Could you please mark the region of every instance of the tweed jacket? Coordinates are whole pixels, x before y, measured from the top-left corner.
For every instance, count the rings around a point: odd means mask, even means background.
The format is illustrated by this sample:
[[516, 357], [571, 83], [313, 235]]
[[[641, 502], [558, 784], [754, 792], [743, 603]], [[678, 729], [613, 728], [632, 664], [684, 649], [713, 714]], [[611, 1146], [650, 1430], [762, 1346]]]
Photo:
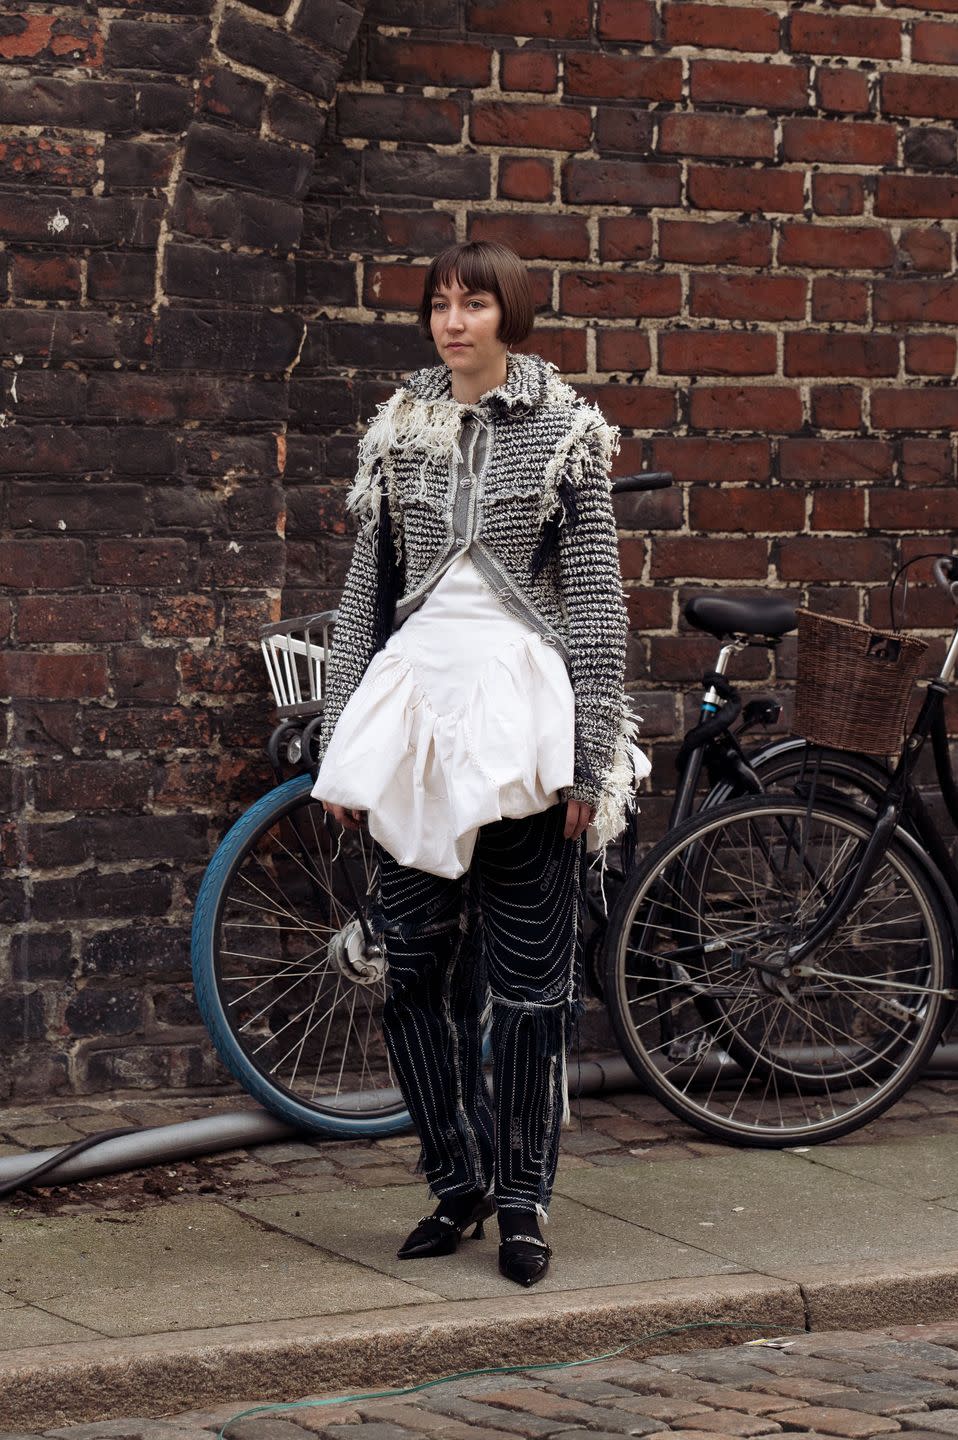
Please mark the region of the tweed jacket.
[[[596, 806], [595, 828], [601, 848], [621, 832], [635, 795], [631, 752], [637, 724], [624, 692], [627, 621], [610, 489], [610, 469], [620, 432], [558, 376], [556, 367], [535, 355], [508, 354], [506, 381], [474, 405], [459, 404], [451, 396], [451, 373], [443, 363], [414, 373], [380, 406], [360, 444], [358, 470], [346, 502], [360, 524], [341, 600], [326, 676], [325, 709], [318, 742], [322, 757], [340, 713], [384, 639], [382, 619], [384, 576], [391, 565], [395, 579], [387, 626], [395, 630], [425, 599], [445, 569], [465, 548], [504, 606], [533, 626], [567, 663], [575, 702], [574, 784], [559, 795]], [[452, 516], [463, 496], [462, 455], [457, 444], [465, 414], [478, 412], [492, 431], [491, 452], [484, 470], [481, 500], [464, 539]]]

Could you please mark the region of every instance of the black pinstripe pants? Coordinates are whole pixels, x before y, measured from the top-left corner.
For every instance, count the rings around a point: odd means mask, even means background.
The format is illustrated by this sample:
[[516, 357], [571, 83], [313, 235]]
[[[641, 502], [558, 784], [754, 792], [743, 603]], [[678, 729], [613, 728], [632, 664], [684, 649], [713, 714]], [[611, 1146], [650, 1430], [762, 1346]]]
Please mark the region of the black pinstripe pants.
[[[586, 838], [564, 839], [565, 801], [534, 816], [503, 819], [480, 828], [470, 871], [456, 881], [402, 866], [378, 843], [380, 898], [389, 987], [383, 1013], [385, 1038], [399, 1084], [422, 1144], [419, 1167], [437, 1198], [493, 1188], [499, 1207], [547, 1213], [556, 1171], [561, 1123], [568, 1113], [565, 1057], [573, 1023], [581, 1010], [581, 928]], [[494, 1105], [490, 1103], [481, 1068], [482, 1028], [491, 1014]]]

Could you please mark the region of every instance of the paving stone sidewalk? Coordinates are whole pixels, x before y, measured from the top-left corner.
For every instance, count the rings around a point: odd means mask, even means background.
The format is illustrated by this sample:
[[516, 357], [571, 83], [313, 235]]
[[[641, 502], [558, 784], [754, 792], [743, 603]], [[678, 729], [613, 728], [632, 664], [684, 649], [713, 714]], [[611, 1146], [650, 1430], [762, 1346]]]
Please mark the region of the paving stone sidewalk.
[[[276, 1195], [371, 1189], [411, 1183], [420, 1146], [414, 1134], [405, 1134], [378, 1140], [298, 1139], [225, 1152], [64, 1186], [17, 1192], [10, 1202], [20, 1214], [81, 1215], [114, 1210], [129, 1212], [162, 1204], [262, 1198]], [[635, 1163], [635, 1159], [658, 1164], [728, 1153], [728, 1149], [682, 1123], [650, 1097], [636, 1090], [572, 1100], [573, 1125], [562, 1132], [559, 1176]], [[241, 1091], [209, 1095], [88, 1097], [6, 1107], [0, 1117], [0, 1156], [69, 1143], [95, 1131], [125, 1125], [158, 1126], [256, 1107]], [[875, 1142], [914, 1141], [958, 1132], [958, 1080], [934, 1078], [915, 1086], [885, 1117], [848, 1137], [842, 1144], [866, 1147]]]
[[[215, 1410], [184, 1412], [157, 1419], [120, 1419], [44, 1430], [48, 1440], [211, 1440], [224, 1426], [227, 1440], [490, 1440], [600, 1440], [604, 1437], [641, 1436], [653, 1440], [741, 1440], [785, 1434], [859, 1440], [901, 1433], [904, 1440], [939, 1440], [958, 1435], [958, 1321], [875, 1330], [771, 1335], [732, 1347], [653, 1355], [638, 1362], [622, 1357], [559, 1369], [535, 1368], [513, 1374], [492, 1374], [434, 1385], [416, 1393], [232, 1418], [264, 1402], [238, 1399]], [[5, 1433], [0, 1440], [36, 1440], [40, 1437]]]

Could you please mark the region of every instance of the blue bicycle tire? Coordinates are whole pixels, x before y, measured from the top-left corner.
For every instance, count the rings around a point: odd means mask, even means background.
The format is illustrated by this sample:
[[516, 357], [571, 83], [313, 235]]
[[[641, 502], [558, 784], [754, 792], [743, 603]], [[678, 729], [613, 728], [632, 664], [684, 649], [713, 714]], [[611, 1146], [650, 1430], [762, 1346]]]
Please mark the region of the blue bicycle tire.
[[291, 1092], [271, 1081], [252, 1061], [233, 1032], [224, 1009], [216, 975], [218, 929], [229, 885], [242, 861], [265, 831], [305, 802], [314, 783], [308, 774], [297, 775], [265, 794], [237, 819], [217, 848], [205, 872], [195, 902], [191, 941], [191, 959], [196, 1002], [219, 1057], [243, 1089], [274, 1115], [299, 1129], [336, 1138], [382, 1138], [409, 1130], [412, 1124], [405, 1106], [390, 1108], [386, 1113], [340, 1112], [335, 1115], [297, 1099]]

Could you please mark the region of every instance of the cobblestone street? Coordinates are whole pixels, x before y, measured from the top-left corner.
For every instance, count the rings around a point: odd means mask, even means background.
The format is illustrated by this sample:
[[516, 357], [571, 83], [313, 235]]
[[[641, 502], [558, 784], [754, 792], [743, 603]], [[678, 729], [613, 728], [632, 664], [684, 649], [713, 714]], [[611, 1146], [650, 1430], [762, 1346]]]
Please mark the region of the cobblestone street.
[[[909, 1440], [937, 1440], [958, 1434], [958, 1322], [867, 1331], [770, 1336], [731, 1347], [649, 1356], [639, 1362], [623, 1357], [559, 1369], [540, 1368], [440, 1383], [410, 1394], [231, 1418], [261, 1402], [240, 1400], [209, 1411], [185, 1412], [155, 1419], [122, 1419], [45, 1430], [42, 1435], [70, 1440], [207, 1440], [225, 1426], [226, 1440], [347, 1440], [354, 1435], [364, 1440], [504, 1440], [508, 1437], [601, 1440], [603, 1436], [641, 1436], [656, 1440], [740, 1440], [783, 1434], [862, 1440], [901, 1432]], [[29, 1440], [24, 1434], [5, 1433], [0, 1440]]]

